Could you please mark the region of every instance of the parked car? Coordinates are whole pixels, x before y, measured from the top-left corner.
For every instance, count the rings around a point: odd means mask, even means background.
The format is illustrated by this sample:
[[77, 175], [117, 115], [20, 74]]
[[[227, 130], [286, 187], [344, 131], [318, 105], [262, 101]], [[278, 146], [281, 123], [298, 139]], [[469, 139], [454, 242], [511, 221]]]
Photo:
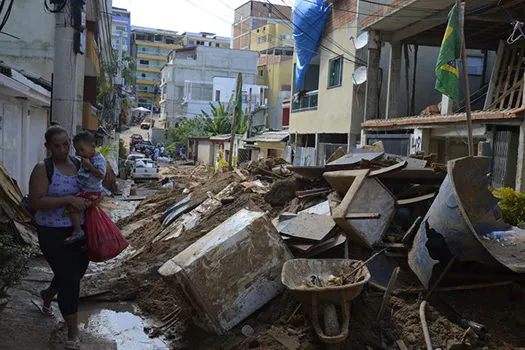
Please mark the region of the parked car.
[[137, 144], [143, 141], [143, 137], [141, 135], [137, 134], [133, 134], [130, 138], [130, 147], [132, 147]]
[[135, 162], [135, 160], [139, 159], [143, 159], [147, 157], [144, 154], [140, 153], [132, 153], [128, 155], [125, 161], [124, 165], [131, 168], [134, 166]]
[[131, 176], [135, 180], [159, 179], [159, 170], [156, 163], [151, 159], [145, 158], [135, 160], [135, 162]]
[[144, 119], [142, 123], [140, 125], [141, 129], [145, 129], [148, 130], [152, 127], [154, 127], [154, 120], [150, 119]]
[[149, 141], [142, 141], [137, 144], [134, 146], [136, 152], [144, 152], [147, 150], [154, 152], [155, 146]]

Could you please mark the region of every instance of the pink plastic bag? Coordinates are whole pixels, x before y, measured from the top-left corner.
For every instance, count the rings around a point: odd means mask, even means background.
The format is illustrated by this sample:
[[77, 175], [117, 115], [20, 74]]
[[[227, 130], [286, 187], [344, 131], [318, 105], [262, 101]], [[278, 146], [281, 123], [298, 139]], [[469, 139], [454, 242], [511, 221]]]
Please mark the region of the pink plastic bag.
[[100, 198], [102, 194], [86, 193], [80, 193], [78, 196], [89, 199], [93, 201], [93, 205], [85, 211], [85, 219], [86, 237], [89, 259], [94, 262], [100, 262], [109, 260], [119, 255], [124, 249], [128, 247], [128, 243], [118, 228], [104, 211], [99, 207], [97, 202]]

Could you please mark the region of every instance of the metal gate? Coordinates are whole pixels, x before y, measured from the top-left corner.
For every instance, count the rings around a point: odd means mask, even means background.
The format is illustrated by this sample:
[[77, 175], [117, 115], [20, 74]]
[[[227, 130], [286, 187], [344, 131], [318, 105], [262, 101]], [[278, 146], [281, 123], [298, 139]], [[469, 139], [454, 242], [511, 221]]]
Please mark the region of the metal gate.
[[369, 146], [379, 141], [382, 141], [386, 153], [389, 153], [401, 156], [410, 156], [410, 134], [368, 134], [366, 137], [366, 142]]
[[496, 188], [501, 187], [515, 187], [515, 179], [517, 159], [517, 145], [519, 134], [510, 130], [497, 130], [494, 136], [493, 163], [492, 176], [492, 186]]

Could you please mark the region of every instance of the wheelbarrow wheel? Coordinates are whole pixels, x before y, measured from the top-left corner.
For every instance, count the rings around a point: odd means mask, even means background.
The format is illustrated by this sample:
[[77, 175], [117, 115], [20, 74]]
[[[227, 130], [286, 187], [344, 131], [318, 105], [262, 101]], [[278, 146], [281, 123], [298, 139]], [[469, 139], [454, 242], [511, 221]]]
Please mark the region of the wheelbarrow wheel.
[[[332, 304], [326, 304], [323, 309], [323, 315], [324, 331], [327, 336], [335, 336], [340, 334], [341, 330], [340, 324], [338, 319], [336, 306]], [[331, 344], [325, 343], [325, 350], [341, 350], [341, 344]]]

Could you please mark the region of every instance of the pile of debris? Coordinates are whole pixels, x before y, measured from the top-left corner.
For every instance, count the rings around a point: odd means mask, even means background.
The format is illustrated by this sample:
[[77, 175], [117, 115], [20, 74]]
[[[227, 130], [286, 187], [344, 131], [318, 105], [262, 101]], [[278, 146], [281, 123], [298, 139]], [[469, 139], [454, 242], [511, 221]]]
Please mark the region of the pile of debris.
[[[112, 288], [119, 298], [137, 298], [142, 310], [167, 321], [162, 331], [179, 346], [195, 348], [319, 348], [321, 344], [308, 317], [302, 316], [309, 308], [286, 293], [281, 281], [282, 264], [293, 258], [304, 258], [311, 262], [321, 258], [360, 259], [337, 273], [308, 275], [299, 282], [307, 289], [344, 288], [362, 283], [364, 288], [360, 296], [352, 302], [352, 314], [348, 339], [356, 348], [423, 348], [430, 338], [435, 346], [505, 347], [521, 344], [513, 335], [514, 328], [501, 326], [509, 312], [522, 322], [525, 305], [522, 298], [502, 314], [502, 303], [487, 296], [493, 293], [505, 294], [505, 286], [512, 285], [514, 295], [524, 295], [521, 287], [513, 282], [523, 276], [506, 272], [495, 281], [486, 271], [501, 274], [502, 268], [465, 265], [461, 256], [451, 257], [449, 244], [439, 231], [433, 231], [432, 208], [447, 183], [446, 175], [430, 156], [425, 159], [395, 157], [371, 150], [348, 154], [321, 168], [293, 168], [281, 160], [267, 160], [244, 164], [235, 170], [212, 174], [205, 168], [195, 167], [171, 168], [168, 175], [174, 179], [174, 188], [157, 193], [141, 203], [135, 215], [118, 222], [135, 250], [128, 256]], [[427, 249], [434, 262], [430, 267], [429, 283], [425, 284], [411, 255], [422, 248]], [[190, 319], [201, 328], [217, 336], [187, 326]], [[476, 305], [484, 297], [492, 301], [483, 303], [486, 315]], [[433, 246], [421, 244], [424, 230]], [[488, 338], [486, 332], [491, 325], [500, 328]], [[419, 295], [432, 305], [421, 309]], [[444, 201], [454, 209], [454, 201]]]

